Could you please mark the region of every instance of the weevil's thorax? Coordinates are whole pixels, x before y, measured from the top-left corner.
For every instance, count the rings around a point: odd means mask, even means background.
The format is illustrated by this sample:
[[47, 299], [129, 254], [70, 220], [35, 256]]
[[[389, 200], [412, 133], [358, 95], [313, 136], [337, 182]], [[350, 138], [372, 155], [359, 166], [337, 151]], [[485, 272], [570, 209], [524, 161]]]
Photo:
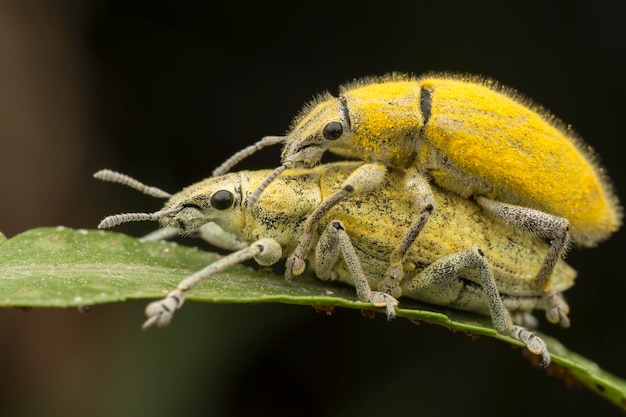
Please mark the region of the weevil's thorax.
[[188, 234], [196, 231], [206, 223], [214, 222], [228, 232], [237, 234], [244, 225], [244, 217], [241, 210], [241, 173], [231, 173], [220, 177], [208, 178], [185, 188], [177, 194], [173, 195], [163, 209], [173, 209], [181, 206], [181, 210], [171, 215], [163, 217], [160, 222], [163, 227], [173, 227], [179, 230], [181, 234]]
[[240, 236], [247, 241], [253, 241], [263, 238], [271, 238], [277, 241], [283, 249], [283, 253], [289, 253], [294, 250], [302, 231], [305, 220], [322, 201], [322, 197], [320, 193], [320, 176], [324, 171], [324, 165], [311, 170], [291, 169], [286, 170], [269, 185], [252, 208], [248, 207], [247, 202], [251, 193], [258, 188], [267, 175], [267, 171], [250, 171], [241, 173], [242, 179], [244, 224]]
[[351, 136], [347, 137], [348, 143], [338, 143], [355, 154], [359, 159], [382, 162], [394, 167], [407, 167], [415, 160], [415, 149], [423, 124], [423, 117], [420, 107], [420, 87], [418, 83], [410, 79], [381, 82], [375, 82], [351, 88], [344, 93], [349, 111], [351, 122]]

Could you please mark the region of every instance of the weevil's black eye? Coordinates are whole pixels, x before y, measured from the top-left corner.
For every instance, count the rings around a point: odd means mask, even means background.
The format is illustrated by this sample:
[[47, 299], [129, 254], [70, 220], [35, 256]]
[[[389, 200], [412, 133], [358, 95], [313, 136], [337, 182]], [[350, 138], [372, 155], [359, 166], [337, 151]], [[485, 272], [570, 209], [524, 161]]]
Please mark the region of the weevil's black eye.
[[334, 121], [325, 125], [322, 132], [324, 138], [328, 140], [335, 140], [339, 138], [343, 133], [343, 125], [339, 122]]
[[224, 210], [229, 208], [233, 205], [234, 201], [234, 195], [229, 191], [225, 190], [221, 190], [216, 192], [211, 196], [210, 202], [210, 206], [218, 210]]

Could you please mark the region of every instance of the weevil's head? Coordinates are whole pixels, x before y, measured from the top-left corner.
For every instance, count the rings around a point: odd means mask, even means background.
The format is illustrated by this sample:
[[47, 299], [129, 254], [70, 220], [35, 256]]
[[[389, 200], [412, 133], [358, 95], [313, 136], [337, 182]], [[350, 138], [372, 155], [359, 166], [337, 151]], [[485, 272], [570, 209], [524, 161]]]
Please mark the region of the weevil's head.
[[430, 101], [425, 101], [419, 83], [410, 77], [400, 74], [390, 74], [386, 76], [357, 80], [341, 87], [339, 97], [333, 97], [329, 94], [315, 99], [302, 110], [287, 135], [281, 158], [282, 162], [289, 167], [310, 167], [320, 162], [322, 155], [328, 150], [344, 158], [378, 161], [394, 166], [406, 166], [414, 161], [414, 150], [427, 116], [423, 106], [429, 105]]
[[205, 223], [214, 222], [226, 230], [234, 233], [243, 227], [245, 222], [241, 204], [242, 198], [240, 176], [236, 173], [232, 173], [221, 176], [209, 178], [185, 188], [170, 198], [162, 211], [172, 211], [159, 219], [161, 226], [175, 228], [182, 234], [188, 234], [198, 231]]
[[281, 157], [282, 163], [294, 168], [311, 167], [319, 163], [324, 153], [332, 147], [348, 146], [349, 136], [351, 132], [351, 128], [347, 105], [344, 96], [334, 97], [327, 93], [318, 97], [306, 105], [295, 119], [287, 134]]

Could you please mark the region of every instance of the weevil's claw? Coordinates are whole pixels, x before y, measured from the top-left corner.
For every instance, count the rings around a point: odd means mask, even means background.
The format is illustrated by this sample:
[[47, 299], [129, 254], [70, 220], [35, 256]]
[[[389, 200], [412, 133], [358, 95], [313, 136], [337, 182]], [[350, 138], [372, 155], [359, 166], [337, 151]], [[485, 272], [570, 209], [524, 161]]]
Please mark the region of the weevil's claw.
[[386, 293], [391, 294], [395, 297], [400, 297], [401, 291], [399, 284], [403, 269], [401, 262], [396, 264], [391, 265], [387, 270], [385, 279], [381, 283], [378, 288], [381, 291]]
[[386, 306], [386, 311], [387, 319], [390, 320], [396, 317], [395, 307], [400, 303], [395, 298], [388, 294], [381, 292], [375, 291], [371, 293], [370, 302], [375, 306], [379, 307]]
[[287, 258], [286, 264], [285, 279], [290, 282], [293, 281], [294, 276], [300, 275], [305, 271], [306, 267], [306, 263], [304, 259], [300, 256], [294, 253]]
[[558, 309], [550, 309], [546, 311], [546, 317], [548, 321], [555, 324], [559, 323], [562, 327], [566, 328], [570, 327], [570, 322], [569, 318], [566, 313], [562, 310], [557, 308]]
[[550, 354], [544, 341], [539, 337], [533, 333], [527, 330], [522, 327], [517, 326], [513, 326], [509, 333], [513, 337], [518, 340], [522, 341], [526, 346], [528, 350], [534, 354], [542, 356], [541, 366], [546, 367], [550, 364], [551, 360]]
[[163, 299], [150, 303], [146, 308], [145, 312], [148, 318], [142, 327], [145, 330], [156, 325], [159, 328], [167, 326], [172, 320], [175, 310], [180, 308], [183, 304], [185, 299], [185, 293], [178, 289], [171, 292]]
[[563, 298], [557, 293], [552, 293], [548, 294], [546, 298], [548, 304], [548, 308], [546, 310], [546, 317], [548, 321], [555, 324], [559, 323], [562, 327], [566, 328], [570, 326], [570, 321], [567, 314], [569, 311], [569, 307]]
[[292, 281], [294, 276], [301, 275], [305, 271], [306, 267], [305, 254], [308, 246], [312, 238], [312, 234], [310, 231], [304, 233], [300, 236], [299, 243], [291, 255], [287, 259], [285, 277], [287, 281]]

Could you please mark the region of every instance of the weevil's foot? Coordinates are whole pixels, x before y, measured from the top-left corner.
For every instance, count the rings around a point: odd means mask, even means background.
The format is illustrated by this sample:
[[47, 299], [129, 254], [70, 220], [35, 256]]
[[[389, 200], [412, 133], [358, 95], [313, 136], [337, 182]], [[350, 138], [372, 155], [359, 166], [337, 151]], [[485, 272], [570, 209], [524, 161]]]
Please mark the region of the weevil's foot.
[[546, 312], [546, 317], [548, 321], [555, 324], [559, 324], [565, 328], [569, 328], [571, 323], [567, 314], [561, 309], [555, 308], [557, 309], [548, 309]]
[[165, 298], [151, 303], [147, 306], [145, 312], [148, 318], [142, 327], [145, 330], [156, 325], [159, 328], [167, 326], [172, 320], [175, 310], [180, 308], [183, 305], [185, 297], [185, 292], [178, 290], [174, 290], [168, 294]]
[[551, 358], [546, 345], [544, 341], [538, 336], [522, 327], [518, 326], [513, 326], [509, 333], [513, 337], [518, 340], [522, 341], [526, 346], [528, 350], [534, 354], [542, 356], [541, 366], [546, 367], [551, 363]]
[[569, 305], [565, 301], [560, 294], [556, 293], [549, 293], [546, 298], [548, 306], [546, 310], [546, 317], [549, 322], [556, 324], [560, 324], [562, 327], [567, 328], [570, 326], [570, 321], [568, 316], [569, 310]]
[[381, 283], [378, 288], [382, 292], [386, 293], [391, 294], [395, 297], [399, 297], [401, 295], [400, 282], [400, 278], [403, 272], [403, 268], [401, 263], [397, 263], [399, 264], [389, 266], [385, 278]]
[[306, 263], [303, 257], [298, 254], [294, 252], [293, 254], [288, 257], [286, 262], [285, 279], [288, 281], [293, 281], [294, 276], [300, 275], [305, 271], [306, 267]]
[[395, 307], [400, 303], [395, 298], [388, 294], [381, 292], [375, 291], [371, 293], [370, 302], [375, 306], [380, 307], [385, 306], [387, 319], [390, 320], [396, 317]]
[[286, 266], [285, 277], [287, 281], [292, 281], [294, 276], [300, 275], [305, 271], [306, 267], [305, 257], [306, 249], [311, 241], [312, 237], [312, 232], [306, 232], [301, 235], [298, 245], [292, 254], [287, 258]]
[[537, 328], [539, 323], [536, 317], [532, 314], [528, 312], [512, 312], [511, 314], [513, 322], [518, 325], [528, 329], [528, 328], [533, 329]]

